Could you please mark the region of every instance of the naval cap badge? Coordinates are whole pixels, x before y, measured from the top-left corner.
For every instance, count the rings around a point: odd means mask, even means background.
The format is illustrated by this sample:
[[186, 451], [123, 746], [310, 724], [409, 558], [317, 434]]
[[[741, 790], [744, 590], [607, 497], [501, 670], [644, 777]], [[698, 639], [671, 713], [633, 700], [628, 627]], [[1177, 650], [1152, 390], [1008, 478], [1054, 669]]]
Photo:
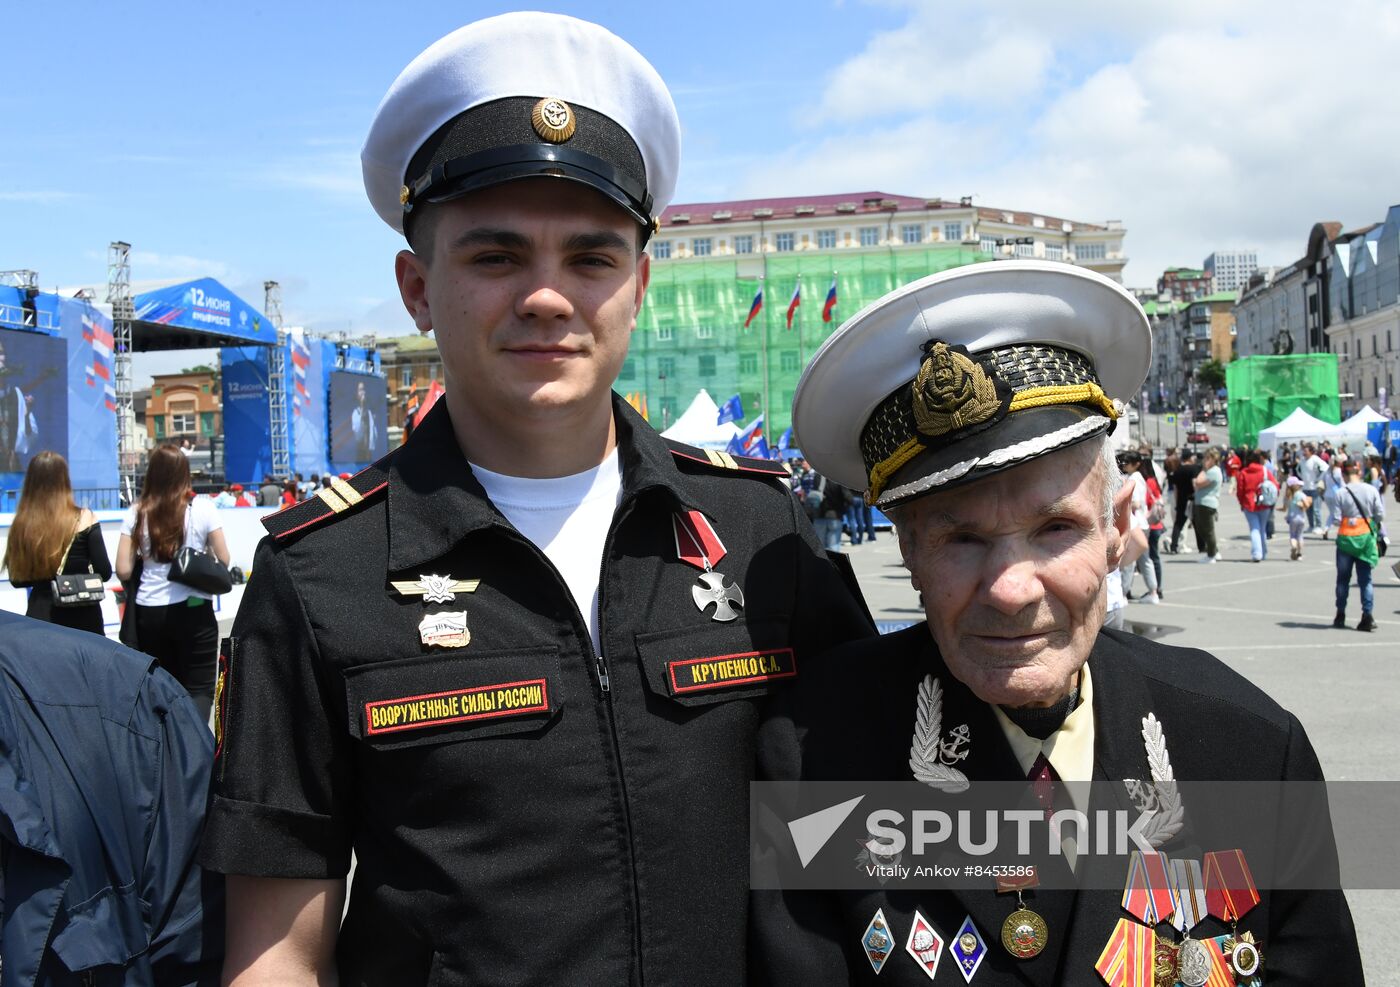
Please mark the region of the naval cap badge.
[[912, 408], [917, 428], [922, 435], [932, 438], [988, 421], [1001, 411], [1004, 403], [998, 391], [995, 379], [960, 346], [952, 347], [939, 339], [924, 346], [924, 358], [912, 388]]
[[538, 101], [532, 109], [531, 120], [533, 128], [542, 139], [551, 143], [563, 143], [573, 136], [576, 129], [576, 116], [568, 103], [558, 97], [547, 97]]

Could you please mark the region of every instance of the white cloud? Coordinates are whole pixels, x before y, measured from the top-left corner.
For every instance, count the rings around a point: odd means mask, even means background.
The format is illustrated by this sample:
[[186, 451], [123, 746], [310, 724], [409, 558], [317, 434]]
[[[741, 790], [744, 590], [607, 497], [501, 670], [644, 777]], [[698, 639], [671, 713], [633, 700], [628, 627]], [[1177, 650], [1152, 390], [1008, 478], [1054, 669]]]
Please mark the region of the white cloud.
[[349, 197], [358, 199], [365, 196], [358, 150], [343, 149], [290, 156], [275, 164], [256, 172], [252, 177], [258, 184], [271, 184], [286, 188], [305, 190], [339, 199]]
[[[1199, 263], [1213, 248], [1258, 247], [1265, 263], [1288, 263], [1300, 256], [1313, 222], [1336, 219], [1350, 226], [1378, 220], [1400, 196], [1400, 131], [1391, 126], [1388, 99], [1400, 86], [1400, 9], [1382, 0], [1360, 0], [1327, 8], [1246, 0], [1226, 8], [1196, 0], [1166, 3], [1048, 5], [1014, 1], [995, 5], [911, 3], [906, 25], [871, 37], [864, 50], [834, 70], [819, 101], [834, 121], [821, 140], [803, 139], [736, 179], [736, 193], [754, 195], [870, 189], [947, 197], [975, 194], [980, 204], [1041, 211], [1083, 221], [1121, 219], [1127, 228], [1128, 283], [1150, 284], [1168, 263]], [[1023, 65], [1006, 62], [1019, 51]]]
[[186, 278], [193, 279], [208, 277], [228, 281], [238, 276], [237, 271], [225, 262], [181, 254], [166, 254], [138, 249], [133, 249], [130, 254], [133, 276], [140, 280], [155, 278]]

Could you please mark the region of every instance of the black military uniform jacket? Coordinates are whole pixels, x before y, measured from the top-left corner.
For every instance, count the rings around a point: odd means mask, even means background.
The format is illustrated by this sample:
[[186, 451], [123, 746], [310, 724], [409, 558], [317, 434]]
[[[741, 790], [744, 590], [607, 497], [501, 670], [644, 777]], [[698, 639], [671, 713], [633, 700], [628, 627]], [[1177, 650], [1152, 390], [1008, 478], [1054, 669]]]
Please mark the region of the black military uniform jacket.
[[[1036, 890], [1025, 893], [1026, 905], [1046, 919], [1049, 941], [1039, 957], [1016, 960], [1000, 944], [1001, 925], [1016, 907], [1015, 895], [998, 894], [990, 878], [985, 889], [754, 893], [753, 982], [814, 985], [851, 983], [927, 985], [932, 982], [905, 949], [916, 909], [949, 941], [969, 915], [989, 948], [972, 979], [974, 987], [1104, 985], [1094, 966], [1124, 912], [1121, 884], [1114, 890]], [[1251, 684], [1204, 651], [1164, 646], [1126, 633], [1104, 630], [1089, 657], [1095, 719], [1094, 779], [1151, 778], [1142, 733], [1142, 718], [1153, 711], [1163, 727], [1176, 780], [1321, 781], [1321, 768], [1299, 721]], [[761, 731], [760, 773], [793, 778], [793, 749], [800, 751], [796, 771], [803, 779], [913, 781], [909, 763], [918, 685], [929, 673], [944, 687], [944, 724], [967, 722], [973, 742], [960, 766], [974, 787], [978, 781], [1018, 781], [1026, 777], [992, 711], [947, 671], [925, 622], [879, 640], [842, 647], [775, 701]], [[1259, 940], [1268, 985], [1363, 984], [1354, 928], [1345, 899], [1334, 883], [1329, 891], [1260, 890], [1261, 900], [1238, 925]], [[1285, 852], [1297, 855], [1291, 864], [1310, 873], [1336, 872], [1335, 840], [1326, 815], [1306, 821], [1295, 819]], [[862, 936], [879, 908], [893, 931], [894, 949], [877, 977], [862, 950]], [[1233, 849], [1189, 843], [1191, 814], [1209, 807], [1191, 804], [1189, 788], [1182, 794], [1188, 823], [1179, 839], [1161, 846], [1163, 853], [1201, 859], [1202, 851]], [[965, 985], [965, 979], [947, 948], [932, 984]], [[1226, 934], [1229, 926], [1208, 917], [1192, 933], [1196, 939]]]
[[[557, 571], [489, 502], [456, 444], [446, 403], [441, 401], [405, 445], [338, 492], [274, 515], [262, 545], [226, 653], [218, 703], [221, 731], [203, 859], [215, 870], [236, 874], [325, 879], [346, 875], [353, 849], [357, 863], [337, 952], [341, 984], [736, 984], [743, 978], [747, 905], [747, 813], [761, 700], [808, 673], [813, 655], [835, 643], [874, 633], [859, 596], [823, 553], [775, 465], [671, 447], [622, 401], [613, 400], [624, 488], [606, 546], [599, 592], [601, 655], [595, 655], [587, 625]], [[714, 568], [743, 591], [739, 618], [725, 624], [698, 610], [691, 593], [701, 572], [679, 560], [672, 516], [685, 509], [704, 512], [728, 551]], [[389, 581], [414, 581], [426, 573], [481, 582], [444, 604], [396, 591]], [[428, 646], [419, 637], [425, 615], [463, 612], [471, 639], [464, 647]]]

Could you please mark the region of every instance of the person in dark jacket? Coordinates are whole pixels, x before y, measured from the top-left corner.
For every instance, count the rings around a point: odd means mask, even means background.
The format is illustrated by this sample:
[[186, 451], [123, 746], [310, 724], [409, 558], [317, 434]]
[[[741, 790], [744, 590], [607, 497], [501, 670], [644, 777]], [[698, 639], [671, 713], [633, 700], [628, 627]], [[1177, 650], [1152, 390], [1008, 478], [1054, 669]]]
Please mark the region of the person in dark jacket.
[[[1018, 987], [1363, 983], [1356, 933], [1339, 881], [1337, 848], [1324, 799], [1297, 794], [1321, 789], [1322, 769], [1299, 720], [1214, 656], [1104, 629], [1105, 593], [1128, 533], [1130, 497], [1111, 452], [1122, 406], [1109, 395], [1138, 395], [1150, 361], [1150, 325], [1132, 294], [1095, 272], [1041, 261], [1006, 261], [962, 267], [906, 285], [843, 325], [809, 364], [798, 386], [792, 423], [817, 471], [850, 486], [867, 479], [871, 498], [895, 522], [901, 553], [928, 619], [902, 631], [836, 648], [773, 700], [760, 733], [760, 780], [804, 780], [811, 809], [843, 806], [812, 782], [900, 782], [937, 806], [947, 823], [913, 821], [914, 838], [902, 844], [876, 838], [885, 792], [877, 789], [845, 828], [795, 861], [791, 873], [821, 875], [826, 885], [754, 882], [750, 981], [763, 984]], [[1141, 820], [1135, 854], [1109, 847], [1107, 817]], [[1024, 836], [999, 845], [987, 801], [1017, 812]], [[936, 875], [941, 834], [966, 853], [967, 870]], [[811, 826], [795, 808], [777, 841], [755, 844], [767, 853], [797, 846], [798, 822]], [[1098, 839], [1064, 848], [1061, 823], [1077, 814]], [[852, 409], [872, 409], [863, 427], [852, 427]], [[853, 352], [865, 376], [850, 375]]]
[[120, 984], [130, 987], [217, 984], [223, 955], [223, 879], [195, 863], [212, 757], [212, 740], [187, 693], [147, 656], [91, 635], [0, 611], [0, 898], [0, 983], [45, 986]]

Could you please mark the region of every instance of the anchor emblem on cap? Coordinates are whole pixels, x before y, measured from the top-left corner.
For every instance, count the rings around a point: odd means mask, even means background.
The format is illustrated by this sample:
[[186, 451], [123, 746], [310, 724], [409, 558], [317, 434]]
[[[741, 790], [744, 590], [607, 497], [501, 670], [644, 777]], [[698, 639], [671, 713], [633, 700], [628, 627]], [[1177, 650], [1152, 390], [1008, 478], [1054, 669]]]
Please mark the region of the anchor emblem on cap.
[[733, 621], [738, 615], [734, 607], [742, 608], [744, 604], [744, 597], [737, 585], [725, 586], [723, 575], [710, 569], [700, 575], [698, 584], [692, 587], [692, 594], [697, 607], [704, 612], [711, 603], [716, 604], [712, 619], [721, 622]]

